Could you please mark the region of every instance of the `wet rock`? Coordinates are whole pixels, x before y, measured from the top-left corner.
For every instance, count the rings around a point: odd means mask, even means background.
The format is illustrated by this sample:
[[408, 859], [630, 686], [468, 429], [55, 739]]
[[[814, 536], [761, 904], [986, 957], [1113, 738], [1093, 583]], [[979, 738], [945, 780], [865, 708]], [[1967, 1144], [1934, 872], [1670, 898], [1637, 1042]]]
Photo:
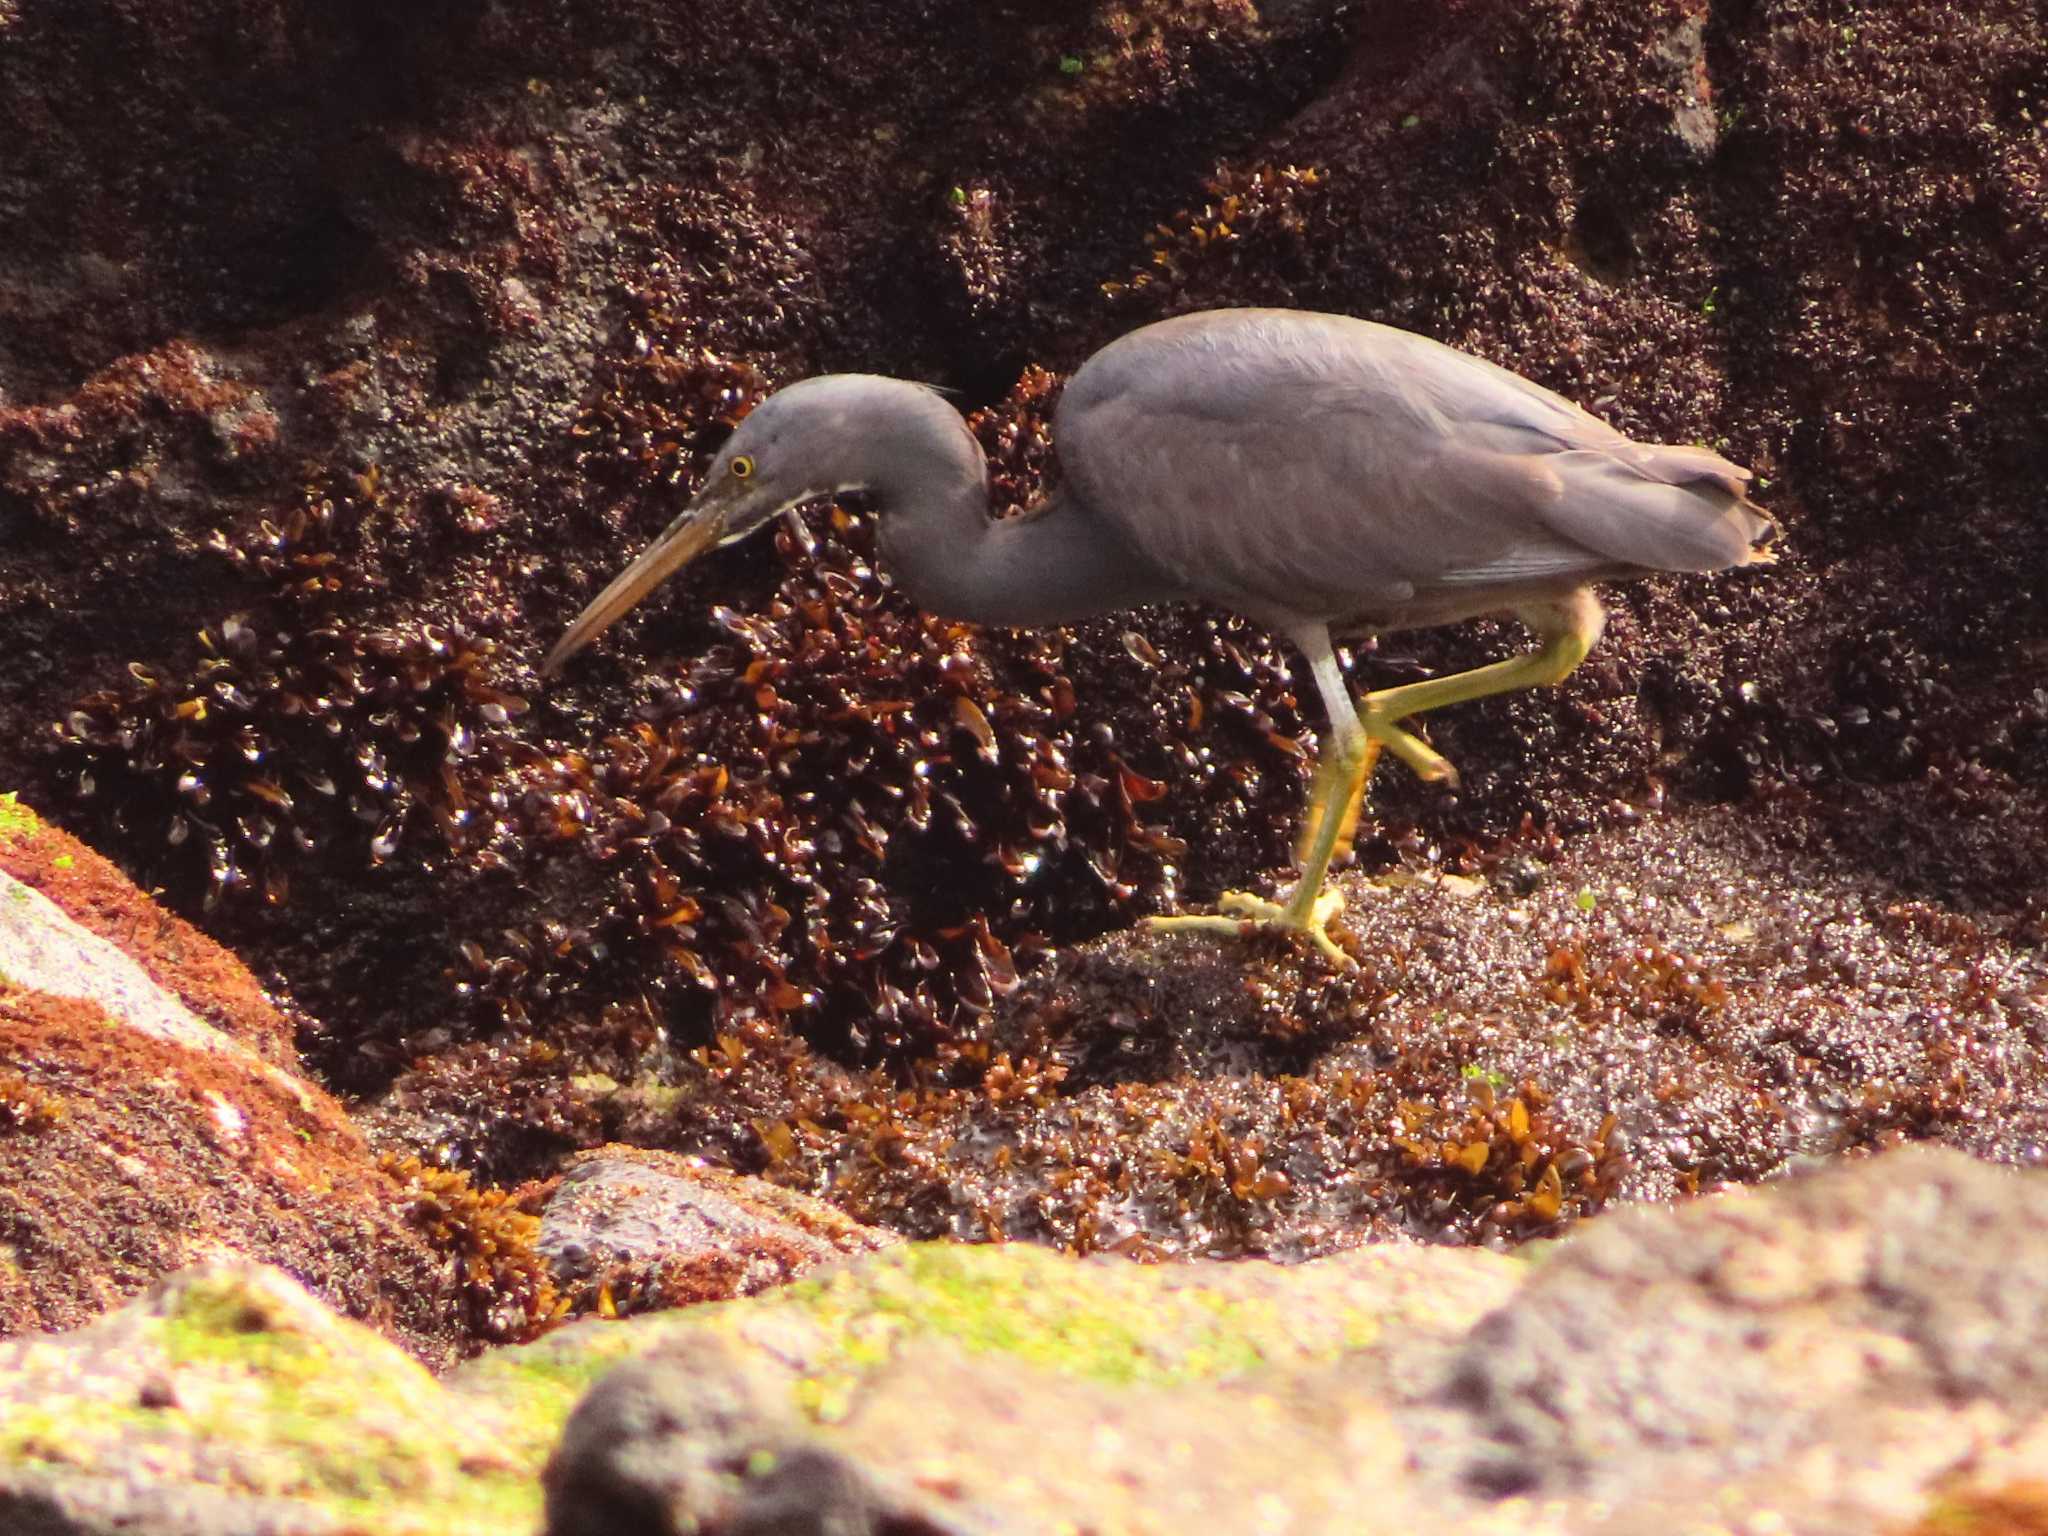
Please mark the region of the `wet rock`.
[[1565, 838], [1533, 832], [1450, 873], [1439, 865], [1339, 875], [1346, 906], [1336, 930], [1358, 964], [1339, 971], [1276, 941], [1219, 944], [1135, 929], [1069, 948], [1028, 978], [977, 1027], [977, 1049], [1003, 1069], [967, 1077], [959, 1088], [873, 1102], [871, 1084], [820, 1074], [813, 1096], [790, 1094], [786, 1062], [772, 1054], [682, 1063], [666, 1096], [621, 1109], [621, 1137], [718, 1146], [737, 1163], [760, 1145], [760, 1105], [789, 1093], [788, 1122], [849, 1129], [788, 1136], [774, 1175], [821, 1191], [858, 1218], [920, 1236], [1003, 1237], [1139, 1255], [1310, 1258], [1380, 1236], [1504, 1245], [1550, 1235], [1620, 1200], [1667, 1201], [1777, 1175], [1797, 1160], [1929, 1138], [2023, 1167], [2048, 1159], [2048, 969], [2039, 950], [1969, 919], [1869, 883], [1824, 855], [1760, 854], [1786, 827], [1769, 808], [1682, 806]]
[[[410, 1135], [478, 1167], [549, 1173], [565, 1149], [624, 1133], [762, 1169], [906, 1229], [1161, 1254], [1317, 1254], [1391, 1232], [1506, 1244], [1601, 1209], [1781, 1174], [1795, 1158], [1936, 1137], [2023, 1166], [2048, 1156], [2042, 1013], [2048, 698], [2042, 691], [2043, 39], [2034, 1], [1426, 4], [905, 7], [885, 2], [340, 7], [0, 4], [0, 503], [0, 764], [315, 1007], [325, 1070], [366, 1091], [404, 1073]], [[1402, 322], [1516, 366], [1640, 434], [1717, 443], [1756, 467], [1788, 529], [1785, 564], [1751, 578], [1649, 582], [1617, 598], [1611, 639], [1563, 690], [1447, 711], [1431, 728], [1466, 776], [1457, 796], [1382, 777], [1364, 862], [1503, 872], [1494, 895], [1353, 883], [1360, 975], [1334, 977], [1281, 953], [1094, 937], [1283, 864], [1311, 711], [1277, 648], [1243, 628], [1161, 613], [1035, 642], [930, 627], [872, 581], [858, 517], [812, 514], [803, 537], [724, 554], [547, 696], [524, 673], [547, 631], [667, 517], [734, 414], [770, 384], [822, 366], [866, 366], [965, 386], [1012, 500], [1039, 485], [1047, 393], [1093, 345], [1166, 309], [1254, 300], [1316, 305]], [[1528, 1531], [1550, 1516], [1494, 1496], [1541, 1489], [1571, 1524], [1673, 1529], [1707, 1480], [1799, 1529], [1908, 1520], [1944, 1469], [1976, 1468], [1947, 1498], [1986, 1511], [2040, 1467], [2030, 1179], [2013, 1180], [2008, 1235], [1980, 1171], [1883, 1156], [1833, 1182], [1587, 1232], [1534, 1272], [1528, 1306], [1445, 1348], [1406, 1313], [1395, 1345], [1268, 1381], [1313, 1497], [1327, 1450], [1288, 1405], [1323, 1391], [1397, 1402], [1426, 1498]], [[183, 1004], [119, 1032], [103, 1009], [145, 994], [102, 959], [72, 969], [101, 1005], [0, 997], [0, 1316], [71, 1324], [214, 1241], [284, 1258], [344, 1306], [374, 1317], [403, 1261], [331, 1105], [297, 1096], [284, 1021], [184, 969], [231, 962], [146, 908], [125, 942]], [[994, 1254], [879, 1309], [881, 1333], [940, 1332], [842, 1370], [808, 1292], [727, 1312], [832, 1369], [762, 1393], [767, 1458], [714, 1490], [722, 1523], [967, 1519], [901, 1470], [943, 1392], [966, 1426], [950, 1462], [976, 1480], [1024, 1467], [1032, 1519], [1083, 1469], [1124, 1468], [1132, 1423], [1172, 1423], [1240, 1498], [1207, 1408], [1255, 1419], [1239, 1387], [1031, 1375], [1027, 1402], [961, 1339], [1066, 1359], [1003, 1269], [1057, 1292], [1058, 1261]], [[426, 1462], [330, 1461], [303, 1493], [495, 1529], [537, 1517], [532, 1469], [599, 1364], [669, 1337], [635, 1323], [489, 1358], [454, 1385], [383, 1375]], [[315, 1416], [338, 1455], [385, 1424], [322, 1376], [268, 1375], [293, 1327], [229, 1328], [179, 1303], [169, 1343], [250, 1344], [233, 1400]], [[182, 1354], [123, 1385], [174, 1469], [242, 1442]], [[1505, 631], [1398, 637], [1359, 663], [1375, 679], [1494, 658]], [[487, 1445], [446, 1439], [514, 1387], [534, 1411]], [[1270, 1280], [1298, 1323], [1356, 1258]], [[1781, 1198], [1849, 1246], [1743, 1228]], [[13, 1440], [83, 1510], [106, 1479]], [[1957, 1308], [1879, 1262], [1885, 1244], [1952, 1281]], [[1096, 1359], [1142, 1360], [1162, 1329], [1148, 1292], [1144, 1338], [1116, 1328]], [[343, 1383], [362, 1339], [303, 1324]], [[37, 1376], [38, 1405], [80, 1403], [80, 1372]], [[648, 1436], [633, 1476], [658, 1490], [673, 1437]], [[183, 1495], [162, 1486], [117, 1507], [168, 1520]], [[1292, 1368], [1202, 1336], [1236, 1370]], [[55, 858], [14, 878], [61, 896]]]
[[[1935, 1137], [2021, 1164], [2048, 1147], [2040, 1014], [2048, 780], [2039, 462], [2048, 332], [2039, 0], [1904, 0], [1847, 11], [1829, 0], [989, 6], [860, 0], [348, 7], [15, 0], [0, 60], [0, 501], [0, 781], [20, 783], [289, 990], [329, 1084], [391, 1098], [395, 1135], [495, 1180], [552, 1176], [567, 1151], [628, 1137], [761, 1172], [914, 1235], [1013, 1236], [1150, 1254], [1313, 1254], [1393, 1231], [1506, 1244], [1601, 1207], [1771, 1176], [1789, 1156]], [[1360, 918], [1361, 978], [1234, 946], [1202, 960], [1121, 938], [1138, 915], [1282, 876], [1317, 709], [1286, 647], [1240, 623], [1167, 610], [1031, 638], [929, 622], [878, 579], [864, 508], [812, 509], [776, 542], [724, 551], [545, 689], [530, 671], [558, 624], [670, 517], [737, 415], [770, 387], [821, 367], [873, 368], [961, 388], [1008, 505], [1034, 496], [1056, 462], [1043, 425], [1062, 374], [1115, 334], [1169, 311], [1249, 301], [1326, 307], [1406, 325], [1518, 368], [1636, 435], [1726, 446], [1788, 530], [1778, 567], [1618, 591], [1608, 640], [1563, 688], [1444, 710], [1429, 728], [1464, 776], [1456, 794], [1383, 773], [1361, 863], [1478, 871], [1533, 848], [1556, 881], [1458, 907], [1405, 890]], [[1362, 683], [1494, 660], [1522, 641], [1507, 625], [1390, 638], [1355, 658]]]
[[604, 1287], [616, 1309], [623, 1303], [637, 1310], [746, 1295], [789, 1281], [822, 1263], [878, 1249], [900, 1240], [895, 1235], [863, 1226], [824, 1202], [766, 1182], [670, 1154], [614, 1145], [574, 1157], [543, 1208], [537, 1248], [551, 1261], [558, 1286], [570, 1292]]
[[290, 1029], [234, 958], [141, 894], [100, 857], [6, 799], [0, 806], [0, 1270], [0, 1333], [80, 1325], [163, 1275], [208, 1255], [235, 1251], [291, 1267], [339, 1309], [388, 1330], [429, 1358], [446, 1359], [452, 1333], [442, 1261], [397, 1215], [396, 1192], [337, 1103], [290, 1065]]

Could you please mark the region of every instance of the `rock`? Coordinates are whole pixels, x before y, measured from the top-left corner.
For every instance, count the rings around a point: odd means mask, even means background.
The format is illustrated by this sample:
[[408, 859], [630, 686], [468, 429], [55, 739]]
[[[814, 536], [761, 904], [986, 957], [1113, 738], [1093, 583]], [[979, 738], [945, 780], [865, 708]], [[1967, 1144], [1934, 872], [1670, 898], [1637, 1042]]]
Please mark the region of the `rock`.
[[209, 1256], [240, 1253], [291, 1268], [341, 1311], [385, 1328], [430, 1359], [447, 1359], [451, 1343], [442, 1260], [397, 1214], [396, 1190], [334, 1099], [299, 1074], [292, 1060], [291, 1029], [232, 955], [150, 901], [98, 855], [36, 819], [7, 796], [0, 804], [0, 1261], [0, 1333], [80, 1325], [166, 1274]]
[[827, 1261], [879, 1249], [901, 1239], [854, 1221], [823, 1201], [689, 1158], [623, 1146], [611, 1146], [576, 1156], [545, 1203], [537, 1247], [552, 1263], [558, 1285], [566, 1290], [604, 1285], [616, 1306], [629, 1290], [656, 1307], [748, 1295], [788, 1281]]
[[[643, 1139], [765, 1173], [904, 1230], [1201, 1253], [1308, 1254], [1397, 1229], [1502, 1241], [1602, 1202], [1768, 1177], [1790, 1154], [1907, 1133], [2023, 1161], [2048, 1144], [2037, 969], [2048, 814], [2039, 402], [2048, 392], [2039, 0], [1704, 5], [1703, 0], [1319, 0], [1315, 3], [925, 8], [874, 0], [288, 7], [277, 0], [8, 0], [0, 74], [0, 519], [0, 781], [20, 783], [245, 951], [321, 1021], [319, 1069], [353, 1097], [392, 1093], [398, 1138], [502, 1183], [551, 1176], [570, 1149]], [[1564, 688], [1443, 711], [1430, 726], [1464, 775], [1455, 796], [1391, 770], [1377, 778], [1360, 860], [1484, 873], [1504, 856], [1606, 866], [1628, 887], [1693, 830], [1740, 838], [1704, 899], [1775, 948], [1721, 1007], [1649, 1012], [1643, 981], [1721, 980], [1660, 913], [1577, 957], [1551, 902], [1430, 916], [1404, 893], [1353, 987], [1277, 948], [1228, 947], [1216, 999], [1285, 991], [1224, 1053], [1213, 1009], [1151, 1034], [1083, 1013], [997, 1041], [1013, 980], [1148, 911], [1282, 878], [1318, 712], [1286, 647], [1250, 626], [1167, 608], [1047, 637], [936, 628], [876, 579], [871, 519], [803, 513], [804, 536], [732, 550], [545, 689], [532, 672], [557, 628], [667, 520], [741, 408], [798, 374], [851, 364], [954, 385], [974, 404], [1006, 504], [1041, 489], [1058, 378], [1113, 335], [1171, 310], [1255, 301], [1329, 308], [1405, 325], [1511, 365], [1640, 436], [1726, 445], [1788, 531], [1775, 569], [1622, 588], [1609, 637]], [[1405, 1101], [1462, 1122], [1465, 1067], [1545, 1090], [1566, 1133], [1563, 1200], [1404, 1161], [1385, 1111]], [[1407, 635], [1360, 659], [1361, 683], [1505, 655], [1507, 634]], [[1458, 940], [1519, 918], [1531, 950], [1460, 986]], [[1636, 1145], [1634, 1184], [1582, 1173], [1609, 1110]], [[1786, 886], [1819, 894], [1824, 950], [1768, 921]], [[1549, 950], [1591, 988], [1558, 1019]], [[590, 1089], [647, 1073], [656, 1112]], [[1170, 989], [1185, 968], [1155, 949], [1134, 968]], [[1678, 830], [1621, 836], [1623, 810]]]
[[1631, 1211], [1591, 1224], [1450, 1355], [1422, 1458], [1430, 1480], [1460, 1482], [1477, 1491], [1674, 1512], [1712, 1506], [1736, 1529], [1745, 1513], [1787, 1519], [1797, 1529], [1875, 1530], [1988, 1448], [2048, 1429], [2048, 1282], [2042, 1234], [2048, 1231], [2048, 1175], [2010, 1173], [1932, 1149], [1910, 1149], [1670, 1213]]
[[1669, 94], [1670, 132], [1686, 153], [1703, 163], [1711, 159], [1720, 142], [1704, 38], [1707, 15], [1705, 0], [1695, 0], [1684, 7], [1667, 32], [1654, 45], [1651, 58], [1668, 73], [1664, 83]]
[[632, 1536], [691, 1529], [691, 1522], [730, 1513], [750, 1472], [787, 1454], [801, 1430], [783, 1381], [777, 1381], [763, 1356], [738, 1352], [724, 1340], [688, 1335], [612, 1370], [572, 1414], [550, 1463], [546, 1484], [550, 1529], [559, 1536]]
[[[1391, 1344], [1410, 1320], [1390, 1314], [1380, 1339], [1330, 1365], [1268, 1359], [1161, 1389], [1157, 1383], [1035, 1358], [1032, 1370], [977, 1350], [973, 1333], [943, 1324], [903, 1335], [886, 1360], [833, 1397], [790, 1462], [785, 1407], [772, 1394], [743, 1430], [720, 1424], [725, 1447], [747, 1446], [760, 1469], [741, 1480], [665, 1482], [667, 1519], [640, 1529], [851, 1531], [1032, 1532], [1071, 1522], [1110, 1532], [1254, 1528], [1265, 1515], [1292, 1530], [1336, 1533], [1475, 1525], [1493, 1514], [1532, 1531], [1675, 1529], [1706, 1516], [1742, 1528], [1848, 1533], [1896, 1523], [1965, 1498], [1989, 1504], [2048, 1469], [2048, 1377], [2036, 1365], [2048, 1340], [2048, 1272], [2041, 1265], [2048, 1176], [1996, 1170], [1951, 1153], [1916, 1148], [1676, 1211], [1641, 1210], [1594, 1222], [1554, 1250], [1474, 1328]], [[574, 1416], [617, 1427], [621, 1408], [646, 1401], [648, 1377], [604, 1380]], [[772, 1523], [796, 1503], [777, 1482], [782, 1464], [799, 1466], [811, 1522]], [[613, 1435], [602, 1458], [648, 1479], [647, 1462]], [[587, 1465], [572, 1432], [556, 1458], [558, 1487]]]
[[246, 1263], [193, 1270], [73, 1335], [0, 1343], [0, 1529], [75, 1532], [394, 1530], [440, 1536], [547, 1526], [552, 1536], [680, 1536], [680, 1532], [1008, 1536], [1073, 1526], [1109, 1533], [1273, 1529], [1343, 1536], [1432, 1528], [1623, 1534], [1715, 1527], [1832, 1536], [2037, 1507], [2048, 1458], [2048, 1173], [2002, 1170], [1942, 1149], [1904, 1149], [1674, 1210], [1645, 1208], [1592, 1221], [1530, 1263], [1471, 1250], [1387, 1245], [1300, 1265], [1078, 1261], [1026, 1246], [901, 1245], [753, 1298], [615, 1322], [587, 1320], [432, 1378], [388, 1341], [337, 1317], [280, 1273]]
[[[1185, 1422], [1208, 1400], [1193, 1389], [1225, 1377], [1349, 1358], [1368, 1382], [1367, 1363], [1408, 1335], [1441, 1348], [1512, 1291], [1525, 1266], [1489, 1253], [1421, 1248], [1370, 1250], [1292, 1269], [1257, 1263], [1166, 1268], [1068, 1259], [1036, 1248], [899, 1246], [756, 1298], [614, 1322], [588, 1320], [466, 1363], [436, 1381], [385, 1339], [334, 1315], [281, 1273], [245, 1263], [205, 1267], [171, 1278], [119, 1313], [69, 1335], [0, 1342], [0, 1530], [55, 1509], [86, 1512], [51, 1531], [185, 1536], [181, 1526], [151, 1523], [150, 1509], [217, 1508], [283, 1536], [347, 1527], [468, 1536], [532, 1528], [542, 1515], [542, 1466], [560, 1530], [662, 1530], [683, 1511], [730, 1509], [736, 1530], [815, 1529], [771, 1524], [821, 1490], [834, 1510], [899, 1507], [907, 1495], [889, 1468], [850, 1460], [830, 1430], [861, 1408], [879, 1435], [884, 1416], [917, 1413], [917, 1382], [930, 1371], [968, 1371], [962, 1392], [1009, 1394], [1008, 1381], [1040, 1383], [1029, 1418], [1051, 1425], [1071, 1392], [1098, 1392], [1108, 1408], [1193, 1394]], [[1231, 1415], [1264, 1413], [1253, 1396], [1231, 1400]], [[155, 1498], [130, 1495], [140, 1467]], [[895, 1385], [871, 1394], [867, 1383], [890, 1372]]]
[[448, 1529], [488, 1530], [487, 1511], [530, 1505], [516, 1462], [501, 1449], [501, 1418], [450, 1398], [423, 1367], [391, 1342], [338, 1316], [279, 1270], [240, 1261], [197, 1268], [165, 1281], [118, 1313], [69, 1335], [0, 1341], [0, 1530], [58, 1533], [121, 1532], [126, 1536], [321, 1536], [428, 1503]]

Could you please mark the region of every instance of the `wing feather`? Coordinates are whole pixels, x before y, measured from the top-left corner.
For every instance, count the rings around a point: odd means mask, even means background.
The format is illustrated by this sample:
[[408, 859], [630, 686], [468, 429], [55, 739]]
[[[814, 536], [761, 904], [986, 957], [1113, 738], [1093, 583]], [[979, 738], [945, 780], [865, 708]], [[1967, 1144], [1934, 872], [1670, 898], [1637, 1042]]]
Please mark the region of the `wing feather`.
[[1099, 352], [1069, 382], [1054, 423], [1066, 480], [1137, 549], [1187, 589], [1255, 613], [1333, 617], [1399, 606], [1420, 594], [1613, 574], [1632, 568], [1698, 570], [1740, 563], [1770, 523], [1742, 495], [1748, 472], [1704, 448], [1638, 444], [1554, 393], [1482, 360], [1406, 332], [1351, 319], [1289, 311], [1238, 310], [1188, 316], [1140, 329]]

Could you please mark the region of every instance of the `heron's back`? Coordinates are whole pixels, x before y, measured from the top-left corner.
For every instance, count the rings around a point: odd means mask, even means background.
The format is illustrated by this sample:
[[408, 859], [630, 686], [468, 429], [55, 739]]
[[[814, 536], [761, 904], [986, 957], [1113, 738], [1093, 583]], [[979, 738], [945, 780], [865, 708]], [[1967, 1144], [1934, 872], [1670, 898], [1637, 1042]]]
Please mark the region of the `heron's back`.
[[1340, 316], [1246, 308], [1183, 316], [1134, 331], [1090, 358], [1066, 386], [1054, 429], [1068, 486], [1147, 558], [1192, 593], [1271, 621], [1298, 618], [1389, 627], [1449, 621], [1596, 579], [1658, 570], [1712, 570], [1745, 563], [1773, 525], [1742, 493], [1748, 472], [1704, 448], [1637, 444], [1552, 392], [1482, 360], [1401, 330]]

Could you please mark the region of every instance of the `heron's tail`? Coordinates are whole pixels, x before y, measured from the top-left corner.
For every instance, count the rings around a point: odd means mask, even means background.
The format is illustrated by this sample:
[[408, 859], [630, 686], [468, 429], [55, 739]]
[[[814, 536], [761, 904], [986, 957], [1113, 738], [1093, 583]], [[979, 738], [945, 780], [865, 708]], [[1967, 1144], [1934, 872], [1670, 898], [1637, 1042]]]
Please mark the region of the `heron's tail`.
[[1779, 525], [1746, 494], [1751, 472], [1702, 447], [1627, 443], [1623, 447], [1573, 450], [1545, 457], [1544, 463], [1558, 475], [1563, 493], [1544, 511], [1555, 532], [1608, 558], [1647, 569], [1707, 571], [1771, 561]]

